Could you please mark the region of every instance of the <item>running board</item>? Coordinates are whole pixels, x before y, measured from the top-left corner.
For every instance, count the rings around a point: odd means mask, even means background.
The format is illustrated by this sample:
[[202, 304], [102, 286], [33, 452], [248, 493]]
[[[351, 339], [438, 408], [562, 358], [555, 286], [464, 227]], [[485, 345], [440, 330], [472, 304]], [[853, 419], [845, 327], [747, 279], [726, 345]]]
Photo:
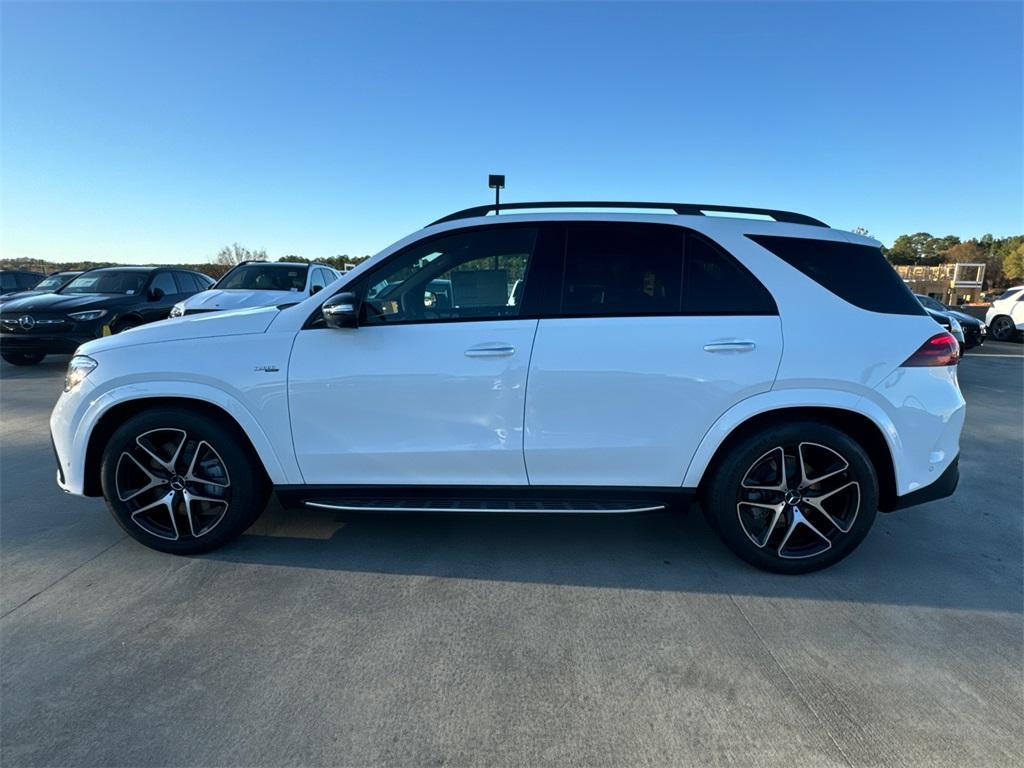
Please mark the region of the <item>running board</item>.
[[557, 513], [618, 514], [658, 511], [666, 509], [666, 504], [654, 502], [624, 501], [596, 501], [561, 499], [435, 499], [392, 498], [349, 500], [325, 499], [305, 500], [304, 506], [313, 508], [352, 512], [422, 512], [445, 513]]

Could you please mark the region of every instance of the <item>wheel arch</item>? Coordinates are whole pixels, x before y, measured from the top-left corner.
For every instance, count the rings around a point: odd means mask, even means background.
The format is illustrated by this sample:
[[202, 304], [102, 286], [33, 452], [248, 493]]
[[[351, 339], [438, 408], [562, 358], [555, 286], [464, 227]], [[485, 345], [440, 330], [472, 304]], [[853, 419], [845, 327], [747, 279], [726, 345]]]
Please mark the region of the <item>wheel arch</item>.
[[134, 321], [140, 324], [145, 324], [145, 320], [141, 314], [134, 310], [130, 310], [122, 314], [118, 314], [113, 317], [110, 322], [109, 325], [112, 331], [116, 328], [118, 329], [127, 321]]
[[699, 478], [695, 482], [699, 494], [704, 492], [714, 470], [731, 448], [753, 433], [776, 424], [800, 420], [808, 420], [833, 426], [857, 441], [864, 449], [876, 470], [879, 484], [879, 510], [886, 511], [893, 509], [897, 498], [895, 468], [892, 450], [881, 427], [870, 417], [861, 412], [837, 405], [785, 405], [772, 408], [750, 415], [731, 428], [712, 450], [707, 452], [709, 457], [696, 468], [697, 456], [686, 473], [689, 479], [694, 471], [699, 471]]
[[270, 475], [263, 457], [244, 428], [228, 410], [215, 403], [187, 396], [161, 396], [130, 399], [116, 403], [102, 413], [90, 432], [85, 454], [83, 470], [83, 495], [94, 497], [102, 496], [100, 469], [104, 449], [114, 433], [127, 419], [150, 410], [169, 407], [184, 408], [216, 420], [233, 433], [250, 453], [256, 466], [270, 482]]

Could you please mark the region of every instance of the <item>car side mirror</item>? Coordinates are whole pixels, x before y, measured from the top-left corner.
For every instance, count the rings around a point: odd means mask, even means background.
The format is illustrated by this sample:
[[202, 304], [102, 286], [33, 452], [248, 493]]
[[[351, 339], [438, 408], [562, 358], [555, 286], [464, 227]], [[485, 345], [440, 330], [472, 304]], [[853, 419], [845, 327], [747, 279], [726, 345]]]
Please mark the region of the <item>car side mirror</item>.
[[149, 301], [158, 301], [164, 297], [164, 292], [160, 287], [150, 289], [149, 294]]
[[360, 308], [360, 301], [353, 292], [342, 292], [331, 297], [322, 305], [321, 312], [327, 326], [331, 328], [357, 328]]
[[310, 291], [310, 295], [312, 295], [318, 292], [322, 289], [322, 286], [317, 285], [313, 285]]

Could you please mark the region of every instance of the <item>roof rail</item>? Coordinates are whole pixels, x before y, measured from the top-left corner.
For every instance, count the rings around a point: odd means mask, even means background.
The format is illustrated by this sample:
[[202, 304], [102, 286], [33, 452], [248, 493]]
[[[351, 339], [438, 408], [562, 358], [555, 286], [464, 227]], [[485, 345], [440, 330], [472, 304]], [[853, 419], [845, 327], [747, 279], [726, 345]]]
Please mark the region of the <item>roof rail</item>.
[[585, 201], [549, 201], [541, 202], [502, 203], [500, 207], [494, 204], [477, 206], [452, 213], [433, 222], [429, 226], [460, 219], [483, 216], [492, 211], [525, 209], [590, 208], [626, 208], [670, 210], [679, 215], [704, 215], [708, 212], [715, 213], [753, 214], [772, 217], [777, 222], [801, 224], [823, 227], [829, 227], [824, 222], [800, 213], [771, 209], [737, 206], [711, 205], [688, 203]]

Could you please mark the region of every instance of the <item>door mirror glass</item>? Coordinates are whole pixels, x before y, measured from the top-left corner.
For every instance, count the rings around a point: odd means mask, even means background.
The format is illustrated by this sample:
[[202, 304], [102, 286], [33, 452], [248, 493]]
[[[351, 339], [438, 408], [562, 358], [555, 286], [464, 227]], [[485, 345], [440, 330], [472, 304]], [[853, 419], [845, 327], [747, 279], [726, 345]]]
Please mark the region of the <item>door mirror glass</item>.
[[360, 303], [356, 295], [350, 292], [342, 292], [328, 299], [321, 307], [322, 315], [327, 326], [331, 328], [354, 328], [358, 327]]
[[163, 290], [158, 287], [153, 287], [149, 292], [149, 301], [158, 301], [162, 299], [165, 294]]

